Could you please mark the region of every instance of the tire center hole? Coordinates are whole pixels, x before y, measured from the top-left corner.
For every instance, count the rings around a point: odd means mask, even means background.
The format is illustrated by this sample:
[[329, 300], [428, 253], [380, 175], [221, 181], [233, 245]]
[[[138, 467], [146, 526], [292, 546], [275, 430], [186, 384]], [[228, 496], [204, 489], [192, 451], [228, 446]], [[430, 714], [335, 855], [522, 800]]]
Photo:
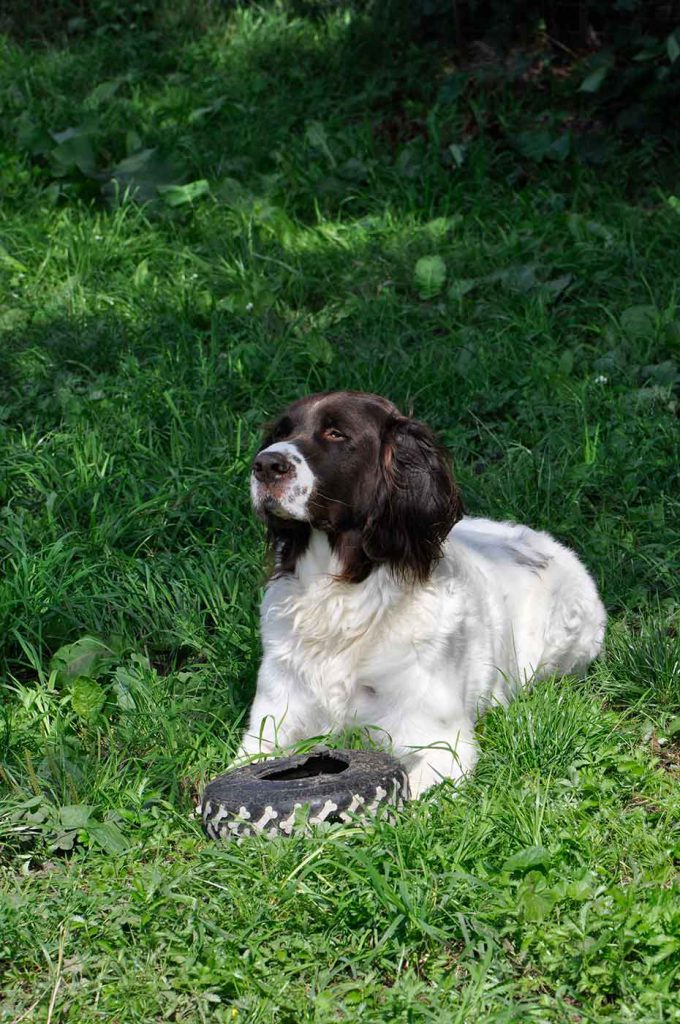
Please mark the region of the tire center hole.
[[324, 775], [331, 775], [343, 773], [349, 766], [346, 761], [328, 754], [319, 754], [311, 756], [302, 764], [289, 768], [264, 774], [261, 779], [269, 781], [279, 781], [308, 778]]

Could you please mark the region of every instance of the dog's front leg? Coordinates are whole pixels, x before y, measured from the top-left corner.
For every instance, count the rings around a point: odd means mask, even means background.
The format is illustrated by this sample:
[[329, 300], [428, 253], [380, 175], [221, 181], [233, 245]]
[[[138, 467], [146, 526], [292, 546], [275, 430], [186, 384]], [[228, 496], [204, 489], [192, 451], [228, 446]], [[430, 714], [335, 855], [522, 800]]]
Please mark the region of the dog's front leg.
[[248, 726], [242, 739], [237, 760], [259, 753], [270, 753], [323, 731], [318, 712], [308, 694], [303, 681], [275, 658], [265, 655], [259, 671], [255, 698], [249, 714]]
[[478, 757], [478, 750], [474, 735], [474, 727], [472, 723], [463, 720], [448, 724], [445, 729], [437, 729], [430, 725], [404, 731], [403, 735], [392, 737], [394, 753], [404, 761], [409, 773], [409, 784], [412, 798], [418, 798], [433, 786], [446, 780], [458, 781], [473, 769]]

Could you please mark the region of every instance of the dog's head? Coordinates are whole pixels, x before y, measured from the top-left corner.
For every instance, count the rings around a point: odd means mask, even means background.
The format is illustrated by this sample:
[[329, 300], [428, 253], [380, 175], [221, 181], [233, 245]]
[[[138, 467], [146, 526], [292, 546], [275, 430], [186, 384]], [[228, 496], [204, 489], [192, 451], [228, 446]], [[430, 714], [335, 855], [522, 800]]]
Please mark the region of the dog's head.
[[355, 392], [337, 392], [308, 396], [292, 404], [266, 430], [263, 445], [254, 459], [251, 480], [252, 501], [257, 514], [266, 521], [276, 551], [279, 571], [291, 571], [307, 545], [311, 528], [325, 532], [341, 563], [341, 578], [354, 583], [365, 579], [376, 564], [388, 564], [396, 573], [421, 581], [428, 578], [441, 552], [444, 539], [462, 514], [462, 506], [445, 454], [426, 425], [401, 415], [394, 405], [380, 396]]

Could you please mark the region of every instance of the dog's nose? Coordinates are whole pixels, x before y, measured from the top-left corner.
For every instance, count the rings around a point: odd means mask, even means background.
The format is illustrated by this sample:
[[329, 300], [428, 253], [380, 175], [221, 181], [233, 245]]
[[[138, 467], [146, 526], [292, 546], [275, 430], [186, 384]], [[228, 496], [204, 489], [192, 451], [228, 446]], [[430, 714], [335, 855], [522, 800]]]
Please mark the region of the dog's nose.
[[290, 473], [293, 467], [291, 462], [280, 452], [269, 452], [265, 451], [258, 454], [255, 458], [253, 465], [253, 472], [256, 479], [263, 483], [273, 483], [278, 481], [282, 477]]

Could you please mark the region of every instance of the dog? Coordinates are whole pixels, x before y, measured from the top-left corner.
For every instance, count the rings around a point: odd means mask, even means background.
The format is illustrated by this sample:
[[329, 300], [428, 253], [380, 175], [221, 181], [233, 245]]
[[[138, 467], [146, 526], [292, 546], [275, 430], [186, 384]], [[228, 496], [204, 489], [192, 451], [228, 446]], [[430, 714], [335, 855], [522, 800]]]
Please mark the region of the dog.
[[391, 402], [374, 394], [344, 391], [310, 395], [292, 403], [268, 429], [252, 465], [251, 496], [255, 512], [265, 522], [275, 564], [261, 608], [263, 656], [240, 758], [271, 752], [308, 738], [352, 727], [371, 727], [408, 769], [412, 798], [445, 779], [458, 780], [474, 767], [478, 754], [474, 733], [476, 719], [491, 704], [508, 702], [519, 687], [553, 674], [582, 672], [601, 651], [607, 616], [591, 576], [574, 553], [545, 533], [511, 523], [465, 516], [446, 453], [426, 425], [401, 414]]

